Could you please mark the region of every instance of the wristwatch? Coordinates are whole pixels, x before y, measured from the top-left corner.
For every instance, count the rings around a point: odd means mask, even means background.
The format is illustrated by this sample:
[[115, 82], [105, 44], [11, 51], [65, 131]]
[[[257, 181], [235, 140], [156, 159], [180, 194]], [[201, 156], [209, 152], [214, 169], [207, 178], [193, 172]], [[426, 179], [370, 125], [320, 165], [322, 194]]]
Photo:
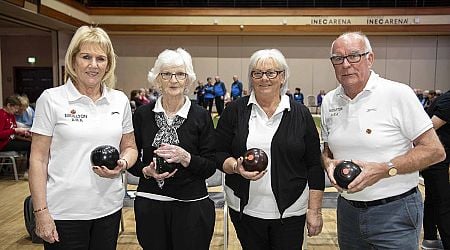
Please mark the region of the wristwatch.
[[392, 177], [393, 176], [397, 175], [397, 169], [393, 163], [389, 161], [387, 164], [388, 168], [388, 175]]

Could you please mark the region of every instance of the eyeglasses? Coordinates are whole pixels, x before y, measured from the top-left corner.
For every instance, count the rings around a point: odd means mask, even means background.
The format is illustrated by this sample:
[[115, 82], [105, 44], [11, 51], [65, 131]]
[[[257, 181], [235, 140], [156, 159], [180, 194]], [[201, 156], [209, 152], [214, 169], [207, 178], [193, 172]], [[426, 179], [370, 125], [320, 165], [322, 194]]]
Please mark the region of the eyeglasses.
[[251, 74], [252, 78], [257, 79], [261, 79], [265, 74], [268, 79], [273, 79], [277, 77], [280, 73], [285, 72], [283, 71], [251, 71]]
[[346, 58], [349, 63], [356, 63], [360, 62], [361, 58], [369, 53], [369, 51], [364, 53], [358, 54], [352, 54], [345, 56], [334, 56], [330, 57], [330, 59], [333, 65], [339, 65], [343, 63]]
[[183, 72], [169, 73], [171, 72], [161, 72], [160, 75], [163, 80], [167, 80], [167, 81], [172, 79], [172, 76], [175, 76], [176, 80], [180, 81], [181, 80], [185, 80], [188, 74]]

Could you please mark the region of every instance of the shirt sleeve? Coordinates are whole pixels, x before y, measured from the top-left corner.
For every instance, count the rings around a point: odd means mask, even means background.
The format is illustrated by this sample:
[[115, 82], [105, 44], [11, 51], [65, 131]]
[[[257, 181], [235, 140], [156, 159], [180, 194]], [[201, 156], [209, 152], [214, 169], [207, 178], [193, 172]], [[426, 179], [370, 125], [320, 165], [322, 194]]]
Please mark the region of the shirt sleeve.
[[53, 134], [56, 122], [55, 119], [54, 110], [52, 106], [57, 104], [52, 104], [50, 93], [45, 90], [38, 99], [36, 103], [35, 118], [30, 132], [41, 134], [47, 136], [52, 136]]
[[429, 129], [433, 127], [431, 120], [426, 113], [412, 89], [407, 86], [403, 86], [403, 89], [401, 89], [392, 105], [393, 109], [393, 115], [394, 123], [398, 125], [401, 131], [406, 137], [412, 141]]
[[125, 101], [124, 109], [123, 113], [124, 113], [122, 125], [123, 129], [123, 134], [126, 134], [134, 131], [133, 126], [132, 115], [130, 103], [128, 100], [128, 98], [124, 95], [125, 98], [124, 103]]

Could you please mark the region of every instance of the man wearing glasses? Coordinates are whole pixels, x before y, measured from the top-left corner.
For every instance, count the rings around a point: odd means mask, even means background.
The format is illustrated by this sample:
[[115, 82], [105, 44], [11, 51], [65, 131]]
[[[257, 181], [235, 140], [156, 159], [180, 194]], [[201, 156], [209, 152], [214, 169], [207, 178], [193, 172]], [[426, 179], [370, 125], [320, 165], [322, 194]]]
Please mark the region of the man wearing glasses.
[[[445, 153], [433, 128], [432, 122], [424, 111], [413, 91], [409, 86], [382, 78], [371, 70], [374, 60], [374, 54], [368, 39], [363, 33], [353, 32], [341, 35], [332, 43], [330, 60], [334, 68], [336, 77], [340, 85], [325, 96], [321, 108], [322, 138], [324, 142], [323, 160], [329, 179], [341, 193], [338, 199], [337, 216], [338, 242], [341, 249], [417, 249], [421, 230], [423, 205], [421, 195], [417, 188], [419, 176], [418, 171], [444, 159]], [[336, 165], [344, 160], [351, 160], [362, 168], [362, 173], [348, 185], [348, 189], [344, 190], [336, 184], [333, 174]]]

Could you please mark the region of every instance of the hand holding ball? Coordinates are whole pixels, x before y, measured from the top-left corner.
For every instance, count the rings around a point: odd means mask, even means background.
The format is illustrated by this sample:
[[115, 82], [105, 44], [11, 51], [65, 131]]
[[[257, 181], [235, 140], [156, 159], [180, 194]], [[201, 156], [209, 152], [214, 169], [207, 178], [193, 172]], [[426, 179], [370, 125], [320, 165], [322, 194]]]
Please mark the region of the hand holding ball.
[[268, 159], [267, 155], [262, 149], [256, 148], [250, 148], [244, 155], [242, 164], [245, 170], [248, 171], [264, 171], [267, 167], [268, 163]]
[[347, 189], [349, 184], [361, 173], [361, 168], [356, 164], [350, 161], [344, 161], [340, 163], [339, 163], [334, 170], [334, 178], [339, 186], [345, 189]]
[[115, 147], [108, 145], [97, 146], [94, 150], [91, 151], [90, 159], [93, 166], [105, 166], [109, 169], [111, 170], [117, 167], [117, 162], [119, 159], [119, 152]]
[[167, 172], [172, 173], [177, 167], [175, 163], [169, 163], [162, 157], [157, 156], [155, 162], [156, 166], [156, 170], [158, 174], [161, 174]]

